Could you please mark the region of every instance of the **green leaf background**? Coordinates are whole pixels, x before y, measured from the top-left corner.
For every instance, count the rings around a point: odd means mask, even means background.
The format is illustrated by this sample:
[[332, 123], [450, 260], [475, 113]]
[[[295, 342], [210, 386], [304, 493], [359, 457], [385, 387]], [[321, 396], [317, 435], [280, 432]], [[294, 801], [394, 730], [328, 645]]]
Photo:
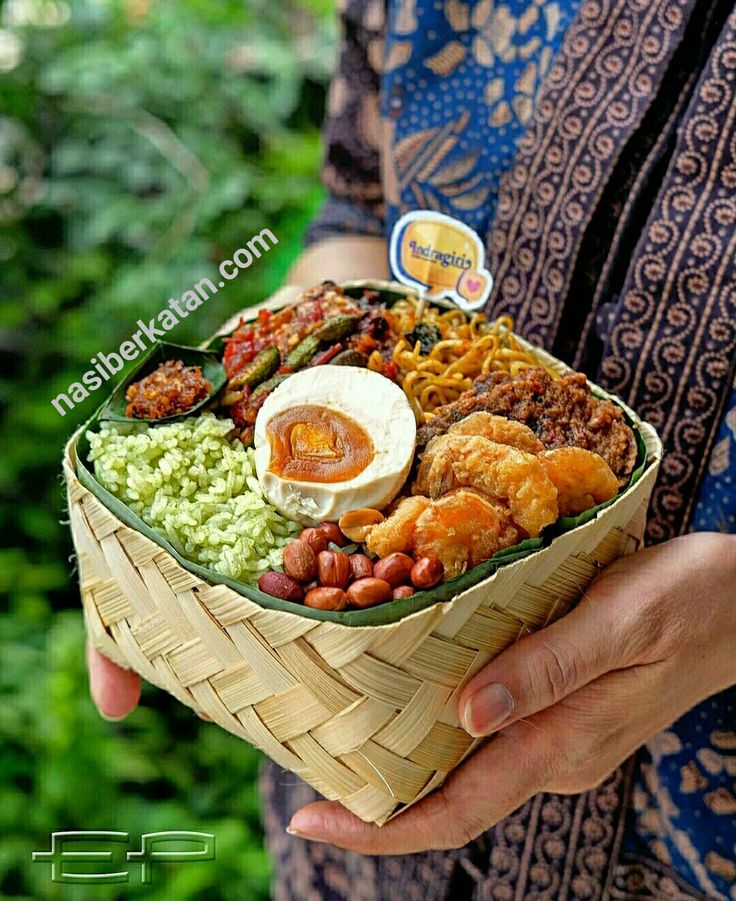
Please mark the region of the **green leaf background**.
[[[253, 748], [198, 718], [163, 692], [146, 688], [140, 709], [123, 724], [100, 720], [88, 698], [83, 653], [83, 630], [59, 469], [62, 443], [103, 401], [103, 388], [62, 419], [49, 402], [87, 369], [93, 354], [115, 350], [134, 330], [137, 318], [147, 319], [206, 275], [265, 226], [275, 233], [280, 243], [167, 335], [175, 343], [194, 345], [242, 306], [257, 302], [277, 287], [300, 247], [304, 228], [319, 206], [320, 127], [328, 75], [334, 59], [333, 3], [326, 0], [103, 0], [0, 0], [0, 414], [2, 418], [0, 607], [0, 898], [23, 899], [266, 899], [270, 877], [255, 782], [260, 756]], [[85, 888], [53, 884], [48, 865], [31, 864], [31, 851], [48, 849], [50, 831], [110, 828], [139, 834], [166, 829], [209, 831], [218, 836], [216, 862], [160, 867], [151, 884]]]

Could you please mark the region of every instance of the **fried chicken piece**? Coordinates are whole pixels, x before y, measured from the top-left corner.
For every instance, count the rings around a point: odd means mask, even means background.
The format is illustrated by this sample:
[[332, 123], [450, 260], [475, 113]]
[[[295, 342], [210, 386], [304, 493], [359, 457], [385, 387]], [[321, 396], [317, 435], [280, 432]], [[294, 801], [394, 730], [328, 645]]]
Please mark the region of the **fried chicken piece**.
[[530, 368], [513, 377], [505, 373], [495, 372], [477, 377], [470, 389], [454, 402], [439, 408], [438, 412], [417, 433], [417, 446], [420, 450], [434, 437], [447, 433], [450, 427], [478, 411], [499, 415], [527, 424], [547, 449], [576, 446], [598, 453], [609, 464], [621, 487], [626, 485], [636, 462], [637, 448], [633, 432], [625, 421], [622, 410], [610, 401], [594, 397], [590, 392], [586, 377], [580, 373], [572, 373], [556, 380], [543, 368]]
[[473, 413], [449, 427], [448, 433], [455, 435], [476, 435], [484, 437], [499, 444], [510, 446], [533, 454], [537, 454], [545, 449], [541, 441], [528, 426], [515, 420], [481, 411]]
[[431, 503], [418, 518], [414, 535], [414, 549], [417, 557], [436, 555], [444, 564], [446, 580], [452, 578], [492, 557], [500, 549], [502, 525], [494, 506], [476, 491], [460, 488]]
[[618, 481], [606, 461], [596, 453], [576, 447], [565, 447], [544, 452], [537, 457], [558, 491], [558, 501], [560, 516], [576, 515], [615, 496], [618, 490]]
[[508, 503], [495, 498], [492, 498], [473, 488], [453, 489], [449, 494], [462, 491], [476, 494], [492, 507], [499, 519], [500, 527], [497, 550], [502, 550], [517, 544], [525, 538], [530, 536], [514, 521]]
[[514, 522], [508, 503], [496, 499], [481, 495], [487, 501], [491, 504], [499, 518], [501, 526], [501, 530], [499, 534], [499, 543], [498, 550], [502, 550], [517, 544], [524, 539], [529, 537], [527, 532]]
[[396, 552], [414, 552], [418, 556], [433, 554], [439, 557], [445, 567], [445, 578], [450, 578], [491, 557], [498, 551], [518, 543], [525, 534], [513, 523], [509, 508], [501, 502], [488, 498], [472, 488], [460, 488], [449, 491], [443, 498], [433, 501], [421, 495], [402, 499], [384, 521], [373, 527], [366, 541], [369, 550], [382, 558]]
[[396, 552], [407, 552], [413, 548], [414, 532], [417, 521], [421, 513], [431, 505], [428, 498], [419, 496], [403, 498], [388, 517], [373, 527], [367, 537], [366, 544], [368, 550], [382, 558]]
[[437, 498], [458, 487], [472, 487], [490, 498], [506, 501], [514, 521], [533, 537], [558, 518], [557, 490], [539, 461], [530, 453], [493, 442], [484, 437], [446, 434], [432, 440], [424, 452], [412, 493]]

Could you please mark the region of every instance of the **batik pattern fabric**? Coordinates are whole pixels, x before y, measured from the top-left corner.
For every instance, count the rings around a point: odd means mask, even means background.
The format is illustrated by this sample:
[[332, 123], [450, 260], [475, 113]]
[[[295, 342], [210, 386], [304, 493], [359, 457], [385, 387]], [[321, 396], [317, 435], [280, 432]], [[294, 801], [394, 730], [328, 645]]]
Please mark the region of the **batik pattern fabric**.
[[[712, 897], [730, 900], [736, 898], [736, 707], [736, 689], [730, 689], [694, 708], [640, 752], [629, 815], [630, 821], [626, 836], [626, 849], [634, 854], [648, 851], [664, 864], [673, 866]], [[734, 385], [707, 466], [691, 524], [694, 530], [736, 533], [736, 389]]]
[[261, 788], [264, 801], [266, 835], [276, 874], [274, 893], [275, 901], [394, 901], [566, 901], [570, 899], [596, 901], [600, 899], [694, 901], [712, 897], [681, 876], [671, 865], [661, 862], [645, 844], [629, 846], [626, 836], [633, 796], [634, 761], [630, 761], [594, 790], [571, 797], [541, 792], [476, 840], [462, 848], [394, 857], [366, 856], [290, 836], [285, 830], [293, 810], [320, 798], [314, 790], [271, 762], [262, 773]]
[[341, 7], [342, 43], [338, 68], [329, 93], [324, 180], [331, 194], [309, 235], [311, 241], [337, 233], [383, 234], [407, 210], [421, 208], [444, 212], [464, 220], [480, 234], [486, 234], [494, 212], [500, 176], [509, 168], [518, 142], [529, 123], [540, 87], [568, 26], [578, 11], [580, 0], [516, 0], [499, 5], [489, 0], [400, 0], [385, 7], [383, 0], [348, 1]]
[[339, 234], [354, 234], [381, 236], [385, 235], [385, 205], [381, 171], [383, 129], [380, 119], [381, 72], [386, 15], [384, 0], [344, 0], [338, 4], [340, 16], [340, 43], [337, 66], [327, 98], [327, 118], [324, 134], [325, 155], [322, 176], [329, 195], [319, 215], [308, 229], [307, 239], [310, 244]]
[[417, 208], [440, 211], [463, 220], [481, 234], [486, 235], [495, 209], [499, 178], [510, 166], [518, 141], [531, 120], [536, 96], [568, 25], [576, 13], [580, 0], [509, 0], [501, 4], [488, 0], [401, 0], [390, 5], [384, 56], [381, 113], [387, 126], [386, 171], [387, 225], [389, 229], [403, 210]]
[[635, 858], [651, 855], [665, 867], [672, 869], [709, 897], [730, 901], [736, 897], [736, 798], [734, 791], [736, 772], [736, 691], [731, 689], [697, 706], [648, 744], [638, 755], [623, 848], [625, 854]]
[[709, 461], [705, 477], [702, 483], [691, 526], [694, 531], [717, 531], [727, 533], [736, 533], [736, 386], [734, 384]]
[[[537, 17], [518, 6], [393, 0], [349, 0], [342, 9], [349, 65], [341, 63], [337, 90], [332, 90], [325, 177], [330, 197], [312, 237], [344, 231], [383, 235], [399, 213], [419, 206], [449, 213], [486, 232], [490, 264], [497, 281], [489, 312], [512, 314], [520, 332], [591, 373], [656, 423], [667, 451], [651, 512], [648, 541], [661, 541], [690, 528], [735, 531], [736, 392], [732, 393], [736, 324], [736, 19], [727, 0], [583, 0], [575, 16], [573, 6], [558, 7], [560, 29], [531, 32], [550, 15], [535, 3]], [[264, 779], [269, 840], [280, 875], [277, 898], [342, 899], [641, 899], [736, 898], [736, 717], [733, 689], [696, 706], [596, 789], [577, 796], [538, 795], [466, 848], [394, 859], [364, 857], [292, 838], [282, 832], [294, 808], [318, 796], [294, 777], [271, 765]], [[497, 84], [506, 62], [520, 64], [533, 35], [537, 73], [547, 71], [521, 104], [518, 69]], [[445, 88], [466, 67], [486, 74], [482, 93], [477, 81]], [[496, 149], [497, 167], [477, 148], [479, 139]], [[435, 108], [428, 92], [454, 99]], [[483, 30], [490, 16], [501, 30]], [[478, 138], [480, 122], [490, 131]]]
[[635, 252], [611, 326], [599, 375], [605, 387], [622, 397], [657, 428], [666, 449], [647, 524], [650, 540], [673, 538], [689, 522], [731, 384], [736, 346], [736, 16], [732, 13], [697, 85], [679, 130], [677, 144], [657, 198]]
[[[649, 208], [639, 211], [639, 240], [632, 249], [619, 297], [607, 297], [609, 312], [597, 381], [626, 400], [659, 429], [666, 453], [647, 525], [650, 541], [671, 538], [685, 528], [725, 402], [736, 344], [736, 252], [736, 213], [732, 183], [734, 170], [733, 20], [725, 25], [703, 71], [684, 106], [669, 160]], [[611, 190], [623, 148], [640, 140], [640, 126], [665, 80], [694, 4], [655, 1], [644, 6], [635, 3], [607, 4], [587, 2], [565, 39], [563, 50], [552, 66], [533, 119], [507, 176], [502, 181], [498, 212], [490, 233], [491, 266], [497, 281], [491, 310], [512, 315], [521, 331], [541, 346], [555, 347], [566, 309], [585, 306], [586, 298], [568, 293], [575, 270], [586, 264], [578, 255], [605, 192]], [[574, 99], [584, 85], [584, 103]]]

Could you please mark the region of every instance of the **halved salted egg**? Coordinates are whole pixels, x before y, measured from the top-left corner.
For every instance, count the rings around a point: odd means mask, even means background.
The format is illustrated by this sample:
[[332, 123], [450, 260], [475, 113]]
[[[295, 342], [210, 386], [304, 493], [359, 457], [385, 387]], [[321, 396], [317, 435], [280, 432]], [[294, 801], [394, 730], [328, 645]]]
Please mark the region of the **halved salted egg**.
[[309, 525], [324, 521], [336, 521], [344, 513], [360, 507], [383, 508], [397, 495], [407, 477], [414, 454], [416, 431], [415, 417], [403, 390], [385, 377], [366, 369], [325, 365], [301, 371], [289, 377], [267, 398], [257, 416], [255, 427], [255, 458], [257, 474], [267, 499], [285, 516]]

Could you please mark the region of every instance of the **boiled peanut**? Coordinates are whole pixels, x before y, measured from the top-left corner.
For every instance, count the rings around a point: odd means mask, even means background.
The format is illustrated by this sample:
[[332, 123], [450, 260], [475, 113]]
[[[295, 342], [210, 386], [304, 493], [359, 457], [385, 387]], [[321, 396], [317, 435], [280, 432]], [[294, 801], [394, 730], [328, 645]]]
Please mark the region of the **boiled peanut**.
[[314, 551], [306, 541], [296, 539], [288, 544], [284, 549], [283, 556], [283, 565], [286, 572], [298, 581], [307, 582], [313, 579], [317, 573], [317, 560]]
[[384, 520], [384, 518], [380, 511], [370, 508], [360, 508], [355, 510], [347, 512], [340, 517], [338, 524], [343, 534], [352, 541], [359, 543], [364, 541], [374, 525]]
[[373, 564], [371, 560], [368, 556], [361, 554], [353, 554], [348, 557], [352, 577], [357, 580], [365, 577], [369, 577], [373, 575]]
[[410, 579], [410, 574], [414, 565], [414, 560], [409, 556], [400, 552], [396, 552], [378, 561], [374, 564], [374, 573], [375, 577], [386, 581], [394, 588], [400, 585], [408, 583]]
[[343, 610], [347, 605], [347, 595], [341, 588], [331, 587], [318, 587], [307, 592], [304, 602], [306, 606], [317, 609], [335, 611]]
[[327, 541], [335, 544], [340, 547], [345, 546], [348, 542], [337, 524], [338, 523], [322, 522], [317, 528], [325, 537]]
[[348, 556], [339, 552], [327, 551], [323, 551], [317, 556], [318, 572], [318, 578], [321, 585], [328, 587], [344, 588], [348, 583], [350, 576], [350, 566]]
[[415, 589], [408, 585], [402, 585], [398, 587], [393, 589], [392, 596], [393, 600], [397, 600], [407, 598], [413, 596], [415, 593]]
[[304, 592], [302, 586], [292, 577], [288, 574], [271, 571], [261, 575], [258, 581], [258, 586], [260, 590], [267, 594], [284, 600], [297, 601], [302, 601], [304, 597]]
[[444, 574], [444, 567], [441, 561], [435, 556], [426, 556], [417, 560], [412, 569], [410, 574], [411, 582], [416, 588], [423, 589], [427, 589], [432, 587], [442, 581]]
[[315, 555], [327, 549], [327, 539], [325, 535], [316, 528], [305, 528], [300, 535], [300, 540], [305, 541], [312, 549]]
[[367, 608], [391, 600], [392, 592], [390, 584], [382, 579], [371, 577], [365, 577], [354, 582], [347, 588], [347, 597], [351, 605], [361, 608]]

